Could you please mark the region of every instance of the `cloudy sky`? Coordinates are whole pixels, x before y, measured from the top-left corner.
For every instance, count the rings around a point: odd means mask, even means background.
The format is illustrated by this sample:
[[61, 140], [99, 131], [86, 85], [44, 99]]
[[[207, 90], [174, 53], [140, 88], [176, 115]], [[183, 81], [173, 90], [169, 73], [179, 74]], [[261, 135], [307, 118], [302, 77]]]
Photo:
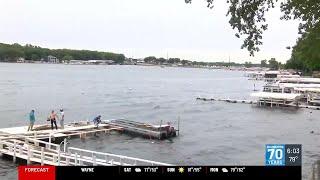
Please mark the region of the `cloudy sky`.
[[176, 57], [193, 60], [204, 61], [227, 61], [230, 55], [231, 61], [240, 62], [248, 61], [258, 62], [262, 59], [269, 59], [273, 57], [280, 61], [285, 62], [290, 56], [290, 51], [284, 47], [294, 45], [297, 38], [297, 22], [291, 21], [287, 22], [278, 20], [281, 14], [278, 8], [267, 14], [270, 29], [264, 34], [263, 45], [260, 52], [254, 57], [250, 57], [248, 51], [240, 49], [242, 41], [234, 36], [235, 32], [228, 23], [228, 17], [225, 16], [227, 11], [226, 1], [216, 0], [214, 9], [208, 9], [204, 0], [196, 0], [191, 4], [185, 4], [183, 0], [0, 0], [0, 42], [9, 43], [32, 44], [50, 48], [64, 48], [96, 50], [123, 53], [128, 57], [138, 58], [153, 55], [159, 57], [166, 57], [168, 52], [169, 57]]

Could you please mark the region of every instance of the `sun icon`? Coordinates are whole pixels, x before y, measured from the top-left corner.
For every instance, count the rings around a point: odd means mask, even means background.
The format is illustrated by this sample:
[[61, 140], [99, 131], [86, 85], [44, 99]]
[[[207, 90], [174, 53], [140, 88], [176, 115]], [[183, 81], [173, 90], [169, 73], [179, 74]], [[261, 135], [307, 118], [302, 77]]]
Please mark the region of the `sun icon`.
[[181, 173], [183, 173], [184, 172], [184, 168], [182, 167], [181, 167], [177, 170]]

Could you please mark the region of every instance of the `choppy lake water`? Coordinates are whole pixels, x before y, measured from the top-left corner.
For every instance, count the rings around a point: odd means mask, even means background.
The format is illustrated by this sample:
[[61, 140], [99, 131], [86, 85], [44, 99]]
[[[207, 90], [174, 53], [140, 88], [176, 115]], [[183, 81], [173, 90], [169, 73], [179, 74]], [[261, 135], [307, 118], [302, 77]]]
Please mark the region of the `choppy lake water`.
[[[139, 138], [134, 138], [124, 135], [102, 135], [98, 137], [91, 137], [84, 141], [77, 139], [71, 139], [72, 146], [142, 158], [169, 163], [183, 165], [264, 165], [265, 151], [265, 144], [303, 144], [303, 179], [310, 177], [311, 165], [319, 156], [320, 147], [319, 143], [320, 131], [319, 111], [266, 108], [259, 108], [252, 105], [197, 101], [196, 96], [207, 97], [249, 99], [253, 89], [253, 83], [243, 76], [244, 72], [185, 68], [169, 68], [134, 66], [105, 66], [30, 64], [10, 64], [0, 63], [0, 128], [27, 125], [27, 113], [32, 109], [36, 110], [37, 123], [46, 123], [46, 118], [50, 110], [64, 108], [67, 122], [90, 119], [101, 113], [103, 119], [126, 118], [132, 120], [149, 122], [159, 124], [160, 120], [176, 123], [179, 116], [181, 120], [181, 129], [180, 136], [171, 140], [157, 141]], [[3, 158], [0, 162], [0, 179], [17, 179], [16, 169], [17, 165]], [[264, 84], [261, 82], [255, 85], [260, 87]], [[316, 132], [311, 134], [310, 130]]]

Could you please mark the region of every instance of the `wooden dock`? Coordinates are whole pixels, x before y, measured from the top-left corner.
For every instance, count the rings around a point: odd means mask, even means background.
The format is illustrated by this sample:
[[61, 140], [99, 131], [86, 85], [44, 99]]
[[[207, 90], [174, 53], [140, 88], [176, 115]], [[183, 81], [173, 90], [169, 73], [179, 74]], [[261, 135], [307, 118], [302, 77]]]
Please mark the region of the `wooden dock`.
[[314, 110], [320, 110], [320, 106], [316, 106], [304, 104], [299, 104], [297, 105], [293, 103], [288, 104], [284, 104], [279, 102], [261, 101], [246, 100], [228, 99], [223, 99], [205, 98], [201, 98], [199, 97], [195, 99], [197, 100], [208, 101], [221, 101], [229, 103], [233, 103], [250, 104], [255, 104], [259, 106], [263, 106], [278, 107], [287, 107], [302, 108]]
[[236, 103], [251, 104], [257, 104], [257, 102], [252, 100], [245, 100], [229, 99], [229, 98], [227, 99], [223, 98], [225, 99], [221, 99], [217, 98], [219, 99], [211, 98], [202, 98], [198, 97], [197, 99], [196, 97], [196, 100], [209, 101], [221, 101], [231, 103]]
[[[11, 157], [14, 162], [18, 159], [24, 160], [29, 164], [34, 163], [44, 165], [67, 166], [75, 166], [79, 165], [83, 166], [90, 165], [94, 166], [98, 165], [103, 166], [128, 165], [163, 165], [165, 166], [172, 165], [164, 163], [126, 156], [87, 150], [68, 146], [67, 138], [76, 137], [84, 138], [84, 136], [100, 132], [107, 133], [114, 131], [123, 131], [123, 127], [107, 124], [101, 124], [97, 127], [87, 122], [78, 122], [65, 125], [65, 129], [51, 130], [48, 125], [41, 125], [35, 126], [35, 131], [27, 131], [27, 126], [0, 129], [0, 154]], [[61, 143], [55, 140], [57, 138], [62, 139]]]
[[[171, 138], [176, 136], [179, 129], [175, 129], [172, 125], [168, 124], [164, 124], [160, 121], [160, 125], [153, 125], [151, 124], [138, 122], [124, 119], [117, 119], [110, 121], [104, 123], [106, 123], [113, 126], [123, 128], [123, 132], [125, 133], [139, 135], [146, 138], [163, 139]], [[179, 119], [178, 122], [179, 124]]]

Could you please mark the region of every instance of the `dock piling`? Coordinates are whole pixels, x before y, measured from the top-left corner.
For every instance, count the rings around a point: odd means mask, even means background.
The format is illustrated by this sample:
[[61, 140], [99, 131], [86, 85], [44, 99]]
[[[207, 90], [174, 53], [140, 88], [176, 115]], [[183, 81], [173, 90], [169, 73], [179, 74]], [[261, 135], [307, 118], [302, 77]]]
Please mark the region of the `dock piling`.
[[105, 158], [106, 163], [108, 163], [108, 155], [106, 155]]
[[[159, 135], [159, 141], [161, 138], [161, 134], [162, 126], [161, 128], [162, 124], [162, 119], [160, 122]], [[121, 159], [120, 158], [120, 160], [121, 160]]]
[[60, 166], [61, 157], [61, 153], [59, 148], [58, 153], [58, 165]]
[[51, 137], [51, 133], [49, 133], [49, 143], [48, 148], [51, 149], [51, 142], [52, 144], [51, 140], [52, 141]]
[[22, 155], [23, 153], [23, 147], [21, 146], [19, 146], [19, 154]]
[[79, 154], [75, 153], [75, 166], [77, 166], [77, 163], [78, 159], [77, 161], [78, 157], [78, 155]]
[[13, 152], [13, 162], [16, 162], [16, 144], [17, 146], [16, 141], [14, 141]]
[[53, 164], [56, 164], [57, 160], [57, 159], [56, 155], [53, 155], [53, 161], [52, 159]]
[[68, 139], [64, 138], [64, 147], [63, 152], [66, 152], [67, 150], [67, 140]]
[[31, 154], [30, 147], [28, 144], [27, 158], [27, 163], [29, 166], [30, 162], [30, 160], [31, 156], [30, 158]]
[[93, 166], [96, 166], [97, 165], [96, 160], [96, 156], [94, 156], [92, 157], [93, 161]]
[[178, 118], [178, 133], [177, 131], [179, 137], [180, 127], [180, 115]]
[[44, 147], [41, 147], [41, 164], [43, 167], [44, 163]]

